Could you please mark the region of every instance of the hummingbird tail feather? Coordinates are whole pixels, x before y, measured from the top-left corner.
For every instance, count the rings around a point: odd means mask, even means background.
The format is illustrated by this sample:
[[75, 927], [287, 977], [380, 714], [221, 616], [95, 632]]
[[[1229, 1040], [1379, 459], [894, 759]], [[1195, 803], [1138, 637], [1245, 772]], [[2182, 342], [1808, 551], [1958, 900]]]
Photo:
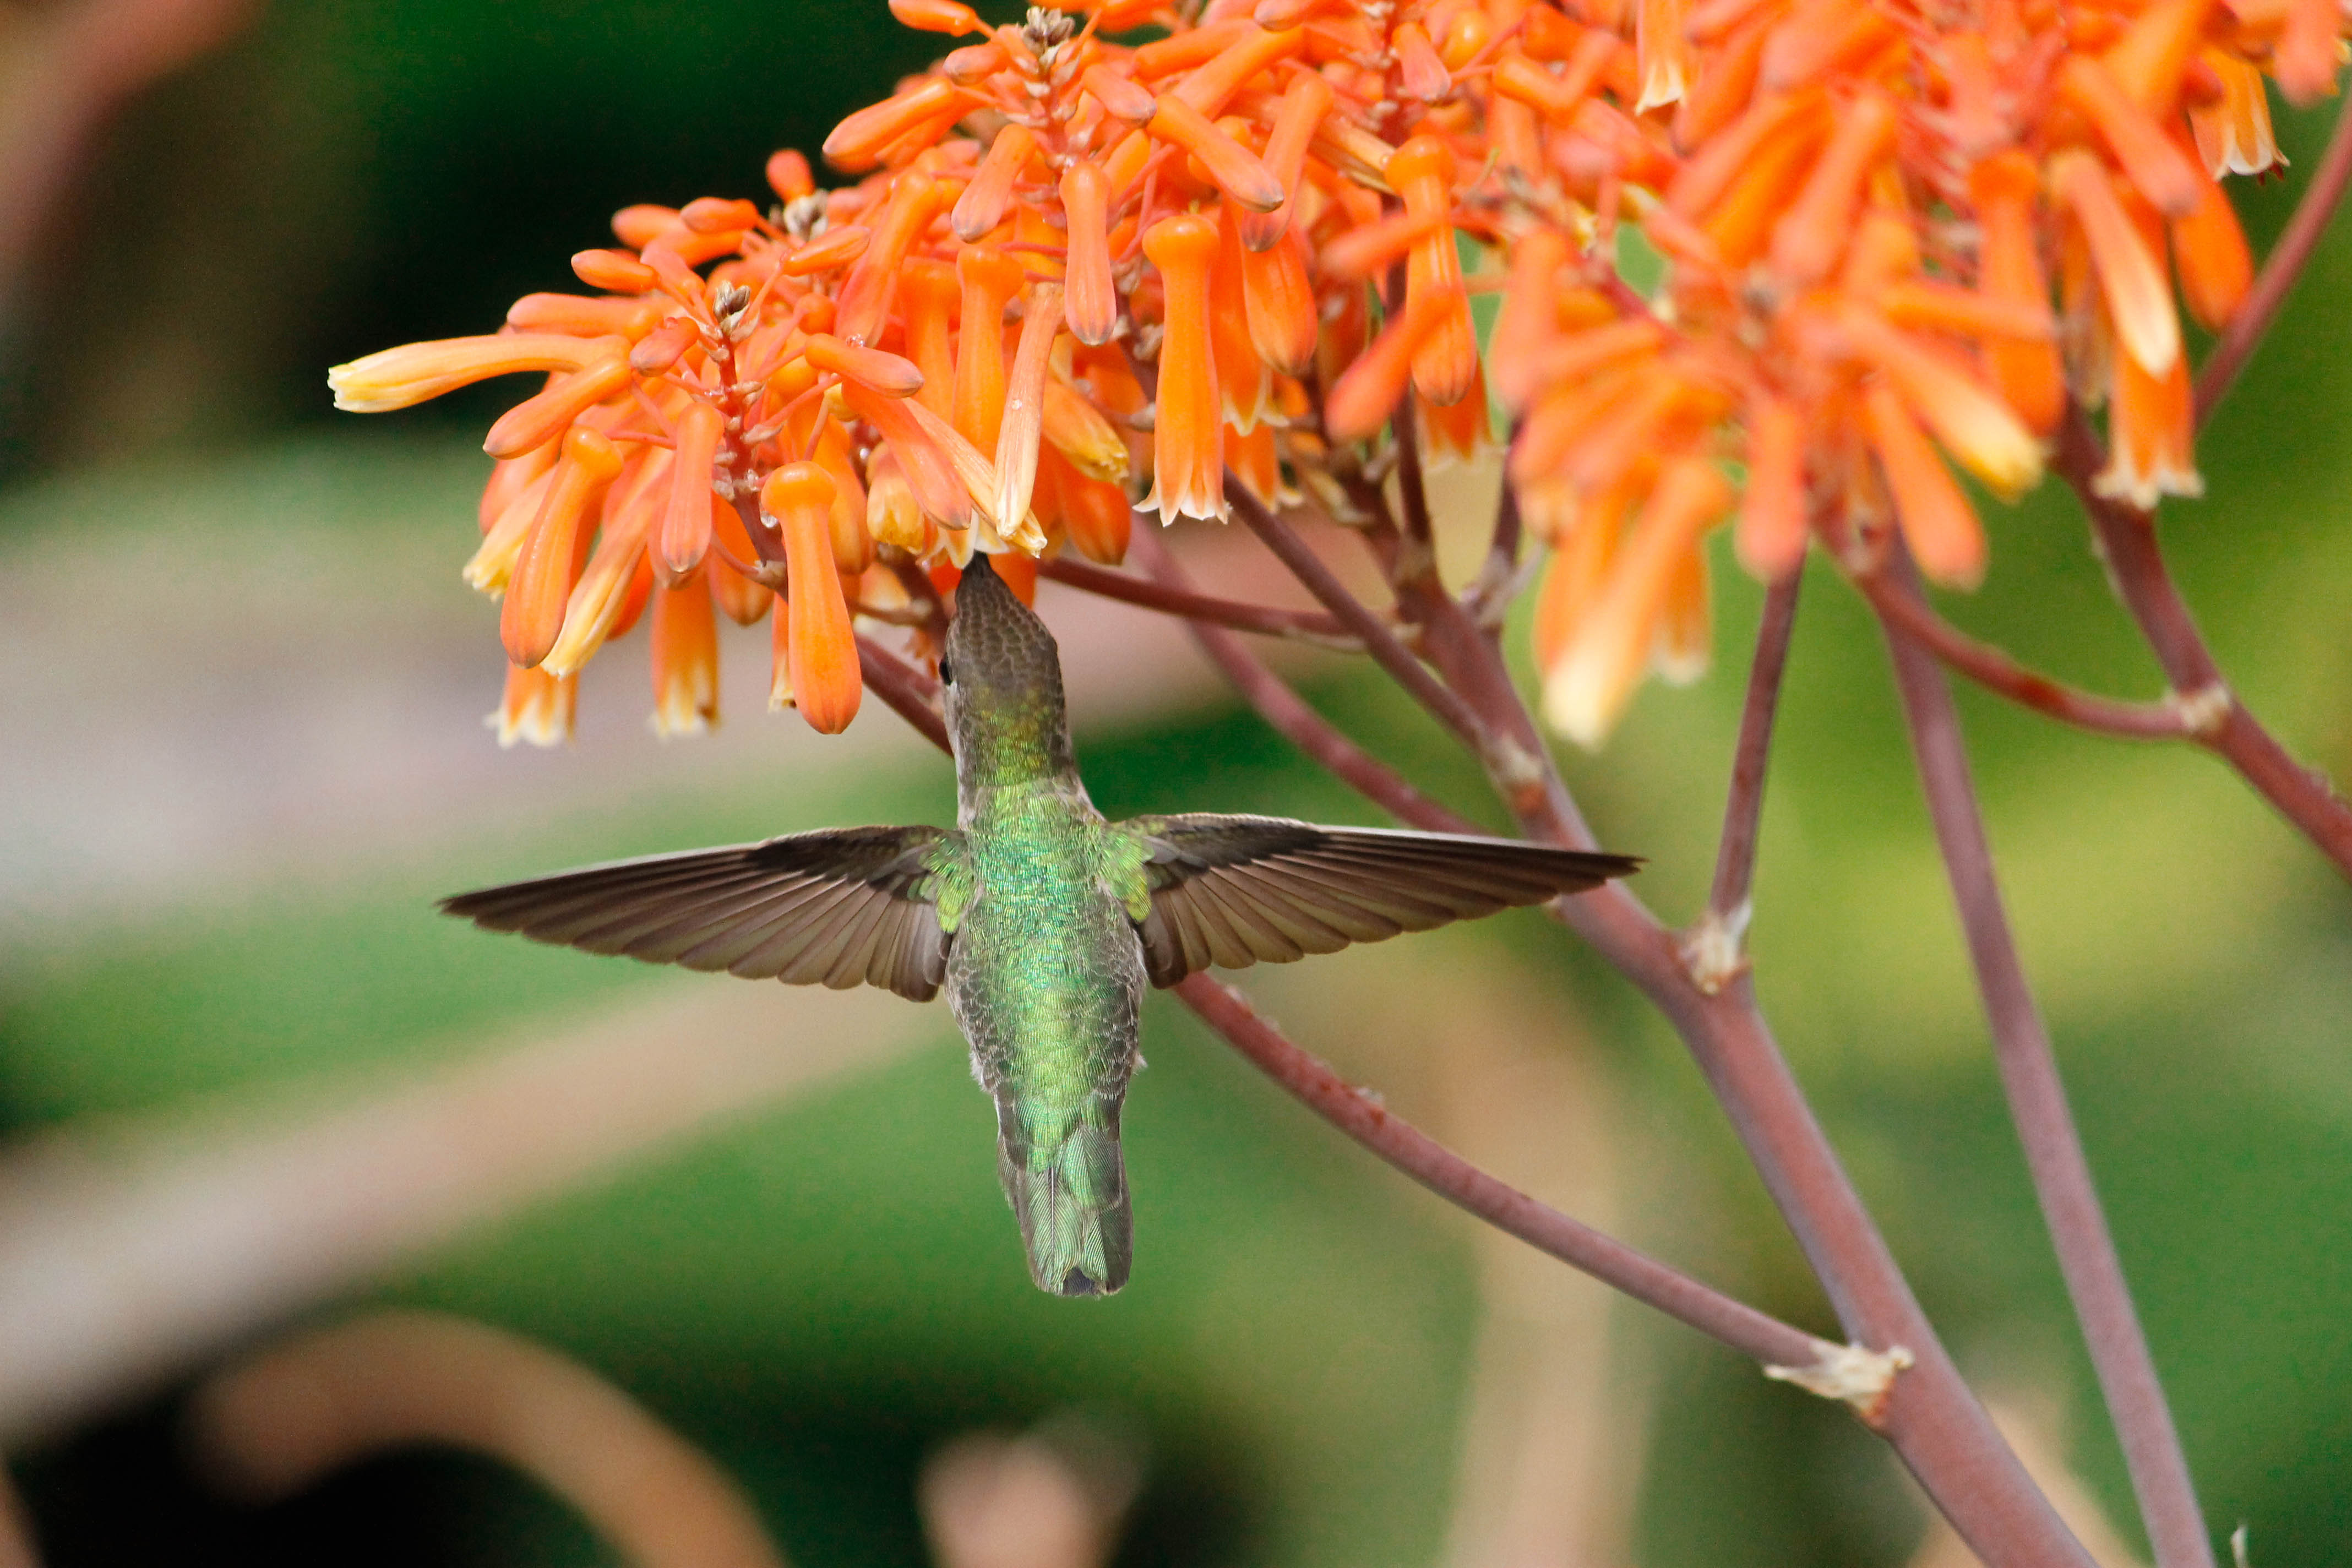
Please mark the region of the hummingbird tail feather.
[[1075, 1117], [1050, 1127], [1037, 1126], [1033, 1107], [1027, 1124], [1009, 1096], [999, 1096], [1000, 1180], [1020, 1223], [1034, 1280], [1042, 1290], [1066, 1297], [1108, 1295], [1119, 1289], [1128, 1279], [1131, 1257], [1131, 1217], [1119, 1140], [1119, 1103], [1115, 1098], [1089, 1094]]

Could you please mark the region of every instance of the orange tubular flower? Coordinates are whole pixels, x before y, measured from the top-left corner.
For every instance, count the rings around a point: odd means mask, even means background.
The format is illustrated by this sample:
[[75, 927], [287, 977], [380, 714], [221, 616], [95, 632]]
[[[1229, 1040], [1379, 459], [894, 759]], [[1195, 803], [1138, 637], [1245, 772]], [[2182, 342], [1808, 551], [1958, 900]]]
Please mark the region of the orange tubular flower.
[[2187, 68], [2198, 51], [2216, 0], [2156, 0], [2135, 19], [2120, 39], [2107, 49], [2101, 62], [2139, 109], [2152, 116], [2162, 117], [2177, 105]]
[[961, 325], [954, 381], [953, 420], [957, 431], [983, 453], [996, 448], [1004, 409], [1005, 387], [1003, 313], [1024, 283], [1023, 266], [994, 246], [971, 246], [962, 252], [958, 264], [961, 289]]
[[1224, 418], [1239, 432], [1254, 430], [1265, 411], [1272, 388], [1272, 370], [1258, 354], [1251, 330], [1243, 248], [1231, 205], [1227, 204], [1223, 221], [1217, 223], [1219, 248], [1211, 270], [1209, 329]]
[[1187, 215], [1162, 219], [1144, 234], [1143, 251], [1163, 279], [1165, 308], [1154, 437], [1154, 484], [1143, 508], [1159, 511], [1165, 524], [1182, 515], [1222, 521], [1228, 515], [1223, 488], [1223, 419], [1209, 326], [1210, 275], [1220, 243], [1216, 226], [1202, 217]]
[[617, 334], [633, 343], [646, 336], [662, 319], [660, 306], [644, 300], [602, 299], [555, 293], [534, 293], [520, 298], [508, 311], [507, 323], [518, 332], [548, 331], [589, 338]]
[[652, 678], [655, 704], [651, 724], [660, 738], [703, 733], [716, 728], [719, 721], [716, 621], [710, 586], [698, 575], [675, 587], [656, 588], [652, 603]]
[[[1416, 300], [1429, 296], [1447, 302], [1447, 319], [1430, 334], [1414, 355], [1412, 374], [1414, 385], [1432, 405], [1449, 405], [1467, 395], [1478, 371], [1475, 326], [1461, 285], [1460, 261], [1451, 224], [1444, 224], [1412, 248], [1407, 262], [1406, 312], [1410, 314]], [[1409, 213], [1418, 216], [1444, 212], [1452, 200], [1454, 161], [1451, 151], [1435, 137], [1421, 136], [1406, 142], [1390, 160], [1389, 178]]]
[[1011, 526], [1028, 515], [1036, 476], [1045, 409], [1049, 353], [1062, 324], [1063, 289], [1058, 284], [1042, 283], [1031, 288], [995, 448], [996, 486], [993, 515]]
[[955, 377], [951, 323], [961, 288], [954, 268], [933, 259], [919, 258], [908, 263], [899, 285], [905, 314], [905, 340], [907, 353], [921, 373], [924, 384], [915, 393], [931, 411], [944, 418], [952, 418]]
[[1073, 163], [1063, 174], [1058, 185], [1066, 220], [1066, 239], [1065, 310], [1071, 333], [1082, 343], [1097, 347], [1108, 342], [1118, 327], [1118, 300], [1112, 277], [1107, 214], [1108, 182], [1097, 165], [1085, 161]]
[[2107, 466], [2092, 479], [2093, 491], [2145, 510], [2153, 509], [2164, 495], [2201, 496], [2203, 484], [2193, 459], [2194, 409], [2191, 382], [2185, 360], [2179, 360], [2162, 375], [2151, 376], [2126, 355], [2117, 361], [2110, 400], [2111, 450]]
[[1263, 425], [1245, 434], [1228, 425], [1224, 434], [1224, 449], [1228, 471], [1261, 503], [1272, 509], [1291, 504], [1297, 497], [1286, 494], [1280, 479], [1279, 457], [1272, 426]]
[[2223, 87], [2220, 104], [2189, 110], [2195, 138], [2209, 171], [2217, 177], [2224, 174], [2262, 175], [2280, 163], [2263, 76], [2256, 67], [2209, 48], [2200, 56], [2201, 63], [2215, 73]]
[[2161, 128], [2102, 63], [2091, 58], [2079, 56], [2068, 60], [2059, 73], [2058, 83], [2063, 98], [2095, 122], [2134, 187], [2168, 216], [2178, 216], [2194, 209], [2200, 195], [2192, 166]]
[[[1242, 251], [1241, 269], [1249, 338], [1257, 354], [1275, 370], [1293, 375], [1305, 374], [1313, 365], [1319, 331], [1318, 308], [1308, 276], [1307, 242], [1297, 232], [1286, 232], [1263, 251]], [[1228, 206], [1227, 222], [1234, 223], [1241, 215]]]
[[611, 442], [591, 430], [577, 427], [568, 435], [541, 505], [517, 561], [502, 604], [500, 632], [511, 663], [527, 668], [539, 666], [554, 646], [562, 627], [568, 598], [583, 563], [588, 541], [587, 517], [621, 468], [622, 459]]
[[929, 552], [934, 542], [935, 525], [923, 514], [910, 485], [891, 447], [882, 443], [868, 456], [866, 529], [878, 544], [901, 550], [919, 558]]
[[[1988, 299], [2046, 310], [2050, 289], [2041, 264], [2033, 227], [2033, 205], [2039, 180], [2031, 158], [2013, 151], [1987, 160], [1971, 172], [1969, 190], [1977, 205], [1980, 237], [1979, 287]], [[2046, 437], [2055, 431], [2066, 407], [2063, 371], [2053, 343], [2009, 341], [1988, 344], [1984, 357], [1995, 386], [2032, 431]]]
[[2252, 283], [2253, 269], [2251, 251], [2230, 201], [2214, 180], [2200, 168], [2202, 194], [2197, 209], [2170, 222], [2171, 247], [2182, 297], [2195, 320], [2209, 331], [2219, 331], [2233, 316]]
[[1106, 565], [1118, 565], [1125, 558], [1134, 513], [1125, 489], [1118, 484], [1080, 478], [1076, 484], [1066, 487], [1064, 495], [1065, 525], [1069, 544], [1087, 559]]
[[1505, 407], [1516, 413], [1523, 409], [1535, 391], [1537, 357], [1557, 333], [1560, 276], [1571, 254], [1566, 237], [1549, 230], [1538, 230], [1523, 239], [1515, 254], [1491, 342], [1488, 370], [1494, 388]]
[[1769, 252], [1772, 268], [1793, 288], [1808, 288], [1827, 277], [1836, 264], [1853, 219], [1866, 176], [1891, 148], [1897, 122], [1892, 103], [1879, 91], [1864, 91], [1844, 108], [1832, 136], [1795, 202], [1773, 227]]
[[634, 345], [627, 359], [631, 369], [641, 375], [658, 374], [673, 368], [683, 356], [701, 340], [698, 325], [690, 317], [677, 316], [671, 318]]
[[542, 749], [566, 743], [572, 738], [577, 694], [576, 677], [556, 677], [538, 668], [509, 665], [500, 708], [485, 721], [496, 731], [499, 746], [509, 750], [520, 741]]
[[1547, 718], [1569, 738], [1589, 748], [1600, 745], [1621, 715], [1651, 655], [1678, 570], [1706, 529], [1720, 518], [1733, 502], [1729, 486], [1705, 459], [1685, 457], [1666, 467], [1608, 569], [1595, 606], [1544, 677], [1544, 702]]
[[1048, 377], [1044, 385], [1043, 430], [1045, 440], [1085, 478], [1115, 483], [1126, 479], [1129, 468], [1128, 448], [1104, 415], [1093, 404], [1058, 378]]
[[768, 160], [763, 172], [770, 187], [779, 200], [789, 203], [800, 200], [813, 194], [815, 187], [813, 174], [805, 156], [795, 150], [784, 149], [772, 153]]
[[1670, 685], [1687, 686], [1705, 677], [1712, 659], [1712, 603], [1710, 570], [1704, 546], [1696, 540], [1671, 566], [1664, 593], [1651, 662], [1652, 668]]
[[970, 7], [954, 0], [888, 0], [888, 7], [894, 18], [915, 30], [959, 36], [986, 30], [986, 25]]
[[834, 331], [848, 342], [862, 344], [873, 342], [887, 315], [902, 265], [914, 240], [931, 221], [941, 193], [937, 183], [918, 169], [899, 174], [892, 184], [888, 205], [874, 228], [874, 237], [843, 282], [836, 301]]
[[1157, 109], [1153, 95], [1127, 78], [1098, 64], [1087, 67], [1080, 78], [1083, 88], [1109, 116], [1139, 129], [1147, 123]]
[[2334, 0], [2288, 0], [2284, 26], [2274, 47], [2273, 69], [2283, 93], [2297, 107], [2310, 107], [2335, 90], [2336, 77], [2341, 64], [2340, 14]]
[[790, 574], [788, 650], [790, 690], [805, 721], [822, 733], [840, 733], [854, 720], [862, 698], [862, 682], [853, 626], [831, 551], [829, 518], [835, 494], [833, 479], [814, 463], [798, 461], [777, 469], [765, 483], [761, 495], [761, 510], [782, 533]]
[[873, 238], [872, 232], [860, 225], [845, 224], [827, 229], [824, 234], [802, 246], [779, 263], [779, 270], [790, 277], [805, 277], [853, 264], [863, 256]]
[[1894, 501], [1903, 535], [1924, 573], [1932, 581], [1951, 586], [1972, 589], [1982, 578], [1987, 552], [1979, 521], [1899, 397], [1883, 383], [1871, 385], [1864, 395], [1865, 428]]
[[1382, 276], [1391, 265], [1450, 224], [1449, 215], [1441, 207], [1419, 213], [1399, 213], [1349, 228], [1325, 243], [1318, 258], [1318, 268], [1325, 278], [1349, 282]]
[[1267, 250], [1290, 229], [1292, 214], [1315, 133], [1333, 102], [1332, 88], [1321, 76], [1303, 71], [1293, 78], [1286, 90], [1267, 137], [1263, 162], [1286, 194], [1282, 204], [1265, 213], [1247, 213], [1243, 217], [1241, 234], [1244, 247], [1254, 252]]
[[1638, 112], [1681, 101], [1693, 71], [1689, 43], [1683, 33], [1683, 0], [1636, 0], [1636, 45], [1641, 89], [1635, 107]]
[[1391, 47], [1397, 58], [1399, 87], [1405, 98], [1423, 103], [1437, 103], [1452, 92], [1452, 76], [1424, 28], [1415, 22], [1404, 22], [1396, 26], [1391, 37]]
[[611, 221], [615, 235], [624, 244], [641, 250], [652, 245], [677, 222], [677, 209], [655, 204], [635, 204], [615, 213]]
[[[766, 616], [774, 592], [768, 584], [748, 578], [723, 559], [714, 559], [705, 563], [714, 600], [719, 609], [738, 626], [751, 626]], [[713, 533], [734, 561], [750, 563], [759, 559], [742, 519], [731, 501], [711, 497]]]
[[513, 566], [540, 512], [554, 476], [551, 467], [515, 492], [483, 535], [478, 547], [461, 571], [464, 581], [477, 591], [495, 597], [503, 594], [510, 578]]
[[1457, 289], [1453, 294], [1426, 293], [1412, 302], [1402, 314], [1386, 324], [1371, 346], [1340, 376], [1325, 399], [1325, 429], [1335, 442], [1367, 439], [1387, 423], [1406, 389], [1412, 370], [1428, 343], [1452, 330], [1457, 319], [1467, 317], [1467, 300]]
[[2142, 368], [2154, 374], [2167, 371], [2181, 353], [2179, 330], [2163, 266], [2133, 222], [2103, 167], [2090, 154], [2069, 151], [2052, 160], [2050, 180], [2052, 189], [2079, 223], [2119, 342]]
[[2003, 499], [2014, 499], [2040, 479], [2042, 458], [2039, 445], [2004, 402], [1976, 382], [1967, 370], [1884, 324], [1853, 315], [1843, 327], [1859, 353], [1885, 374], [1914, 413], [1932, 429], [1945, 448]]
[[690, 402], [677, 419], [669, 492], [654, 554], [658, 575], [666, 584], [674, 586], [693, 573], [702, 561], [711, 538], [711, 475], [723, 430], [724, 417], [711, 405], [698, 399]]
[[835, 492], [828, 515], [828, 533], [836, 571], [845, 577], [855, 578], [875, 563], [875, 543], [866, 526], [866, 499], [864, 483], [841, 424], [828, 421], [822, 426], [812, 447], [812, 459], [835, 481]]
[[1286, 194], [1283, 185], [1257, 157], [1217, 127], [1208, 117], [1174, 93], [1160, 97], [1154, 113], [1145, 128], [1147, 135], [1183, 149], [1198, 160], [1218, 188], [1237, 204], [1253, 211], [1265, 213], [1283, 205]]
[[804, 350], [811, 365], [822, 371], [828, 371], [887, 396], [906, 397], [919, 392], [927, 382], [924, 374], [914, 363], [897, 354], [851, 344], [824, 332], [811, 334]]
[[551, 442], [519, 458], [497, 460], [478, 508], [478, 519], [482, 531], [488, 533], [511, 501], [551, 468], [558, 456], [559, 444]]
[[1483, 375], [1474, 379], [1473, 386], [1465, 396], [1450, 405], [1433, 405], [1414, 393], [1418, 426], [1428, 447], [1433, 468], [1473, 459], [1488, 440], [1487, 401]]
[[890, 398], [854, 385], [845, 389], [845, 400], [851, 408], [879, 431], [888, 444], [901, 473], [922, 513], [940, 526], [961, 533], [971, 527], [973, 501], [947, 451], [931, 436], [914, 412], [922, 405], [918, 401]]
[[667, 490], [670, 453], [657, 451], [646, 459], [638, 474], [616, 481], [606, 492], [604, 524], [597, 543], [569, 597], [559, 637], [539, 668], [555, 676], [574, 676], [607, 638], [620, 628], [646, 561], [647, 535], [658, 514], [658, 500]]
[[929, 121], [972, 108], [971, 99], [951, 82], [930, 77], [900, 95], [850, 114], [827, 136], [822, 149], [826, 158], [844, 169], [856, 170], [872, 167], [887, 148], [908, 132]]
[[483, 444], [485, 451], [498, 459], [520, 456], [554, 439], [580, 416], [625, 387], [633, 376], [627, 359], [617, 354], [593, 363], [551, 384], [544, 391], [510, 410], [494, 424]]
[[951, 215], [951, 225], [958, 237], [968, 243], [977, 242], [998, 227], [1005, 219], [1013, 203], [1013, 182], [1022, 175], [1038, 150], [1037, 138], [1024, 127], [1012, 123], [997, 135], [973, 180], [965, 188]]
[[1753, 574], [1767, 583], [1779, 580], [1801, 566], [1809, 537], [1805, 489], [1804, 419], [1795, 405], [1785, 398], [1767, 395], [1757, 400], [1748, 416], [1748, 478], [1733, 539], [1739, 562]]
[[648, 267], [626, 252], [606, 249], [591, 249], [576, 253], [570, 260], [573, 272], [585, 284], [614, 293], [635, 294], [650, 291], [659, 284], [659, 277]]
[[1546, 673], [1557, 668], [1574, 637], [1590, 617], [1622, 536], [1622, 516], [1635, 498], [1630, 487], [1617, 489], [1591, 500], [1565, 531], [1551, 535], [1554, 549], [1539, 592], [1533, 626], [1533, 650], [1538, 669]]
[[971, 500], [978, 526], [971, 538], [950, 534], [950, 545], [961, 552], [953, 557], [959, 565], [974, 544], [992, 552], [1004, 542], [1024, 551], [1043, 550], [1045, 542], [1026, 519], [1016, 521], [993, 517], [997, 480], [992, 461], [952, 426], [939, 420], [914, 399], [902, 401], [921, 437], [940, 451]]
[[330, 369], [328, 379], [337, 408], [353, 412], [383, 412], [408, 407], [478, 381], [502, 374], [532, 372], [571, 373], [623, 353], [626, 344], [555, 333], [515, 333], [420, 342], [385, 351]]
[[1507, 55], [1498, 63], [1492, 84], [1499, 99], [1522, 105], [1549, 121], [1561, 124], [1570, 123], [1610, 66], [1620, 58], [1623, 47], [1612, 34], [1597, 30], [1584, 37], [1563, 71], [1556, 75], [1521, 55]]

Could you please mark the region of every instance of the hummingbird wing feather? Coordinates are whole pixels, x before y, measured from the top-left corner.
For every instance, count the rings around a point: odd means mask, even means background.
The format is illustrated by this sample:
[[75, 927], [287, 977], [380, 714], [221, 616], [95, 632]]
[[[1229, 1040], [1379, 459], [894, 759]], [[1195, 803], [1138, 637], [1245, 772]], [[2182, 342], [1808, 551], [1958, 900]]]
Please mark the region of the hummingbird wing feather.
[[917, 1000], [929, 1000], [942, 983], [960, 898], [951, 897], [943, 919], [940, 895], [970, 881], [961, 835], [931, 826], [873, 826], [796, 834], [753, 844], [626, 860], [459, 895], [442, 901], [441, 910], [491, 930], [516, 931], [538, 941], [704, 970], [840, 988], [870, 983]]
[[1148, 911], [1137, 921], [1151, 983], [1166, 987], [1207, 966], [1244, 967], [1258, 962], [1284, 963], [1319, 953], [1586, 890], [1638, 868], [1637, 858], [1546, 847], [1519, 841], [1393, 830], [1324, 826], [1270, 817], [1199, 814], [1134, 818], [1118, 827], [1139, 842]]

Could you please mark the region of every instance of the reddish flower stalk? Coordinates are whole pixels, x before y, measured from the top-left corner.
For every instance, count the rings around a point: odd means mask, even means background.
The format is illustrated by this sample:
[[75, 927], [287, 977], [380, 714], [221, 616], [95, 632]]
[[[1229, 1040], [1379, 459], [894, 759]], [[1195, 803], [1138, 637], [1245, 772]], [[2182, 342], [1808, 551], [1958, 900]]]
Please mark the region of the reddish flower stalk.
[[1956, 707], [1931, 655], [1889, 626], [1887, 639], [1925, 792], [1990, 1026], [2000, 1077], [2095, 1373], [2124, 1447], [2126, 1468], [2160, 1568], [2211, 1568], [2213, 1553], [2168, 1402], [2158, 1376], [2065, 1096], [2046, 1025], [2032, 997], [2004, 908], [1969, 771]]

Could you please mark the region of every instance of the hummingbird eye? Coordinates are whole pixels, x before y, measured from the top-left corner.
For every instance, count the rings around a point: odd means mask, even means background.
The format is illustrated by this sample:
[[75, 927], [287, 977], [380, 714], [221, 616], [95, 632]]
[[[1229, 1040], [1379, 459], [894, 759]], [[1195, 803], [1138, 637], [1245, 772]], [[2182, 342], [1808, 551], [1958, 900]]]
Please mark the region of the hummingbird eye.
[[940, 679], [943, 684], [950, 685], [954, 683], [951, 662], [944, 654], [940, 661], [939, 669]]

